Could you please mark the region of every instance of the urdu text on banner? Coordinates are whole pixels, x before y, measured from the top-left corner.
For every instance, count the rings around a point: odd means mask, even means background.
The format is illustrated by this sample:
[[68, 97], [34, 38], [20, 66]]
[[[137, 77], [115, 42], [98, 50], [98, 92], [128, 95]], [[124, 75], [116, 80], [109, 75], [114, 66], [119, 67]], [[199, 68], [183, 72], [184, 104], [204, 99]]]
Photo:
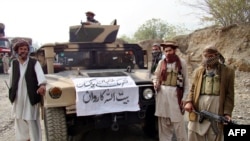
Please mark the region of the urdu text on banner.
[[71, 79], [74, 83], [76, 91], [76, 110], [77, 116], [83, 116], [103, 114], [108, 113], [128, 111], [139, 111], [139, 105], [138, 103], [139, 99], [139, 89], [132, 78], [128, 76], [123, 77], [101, 77], [81, 78], [77, 78]]

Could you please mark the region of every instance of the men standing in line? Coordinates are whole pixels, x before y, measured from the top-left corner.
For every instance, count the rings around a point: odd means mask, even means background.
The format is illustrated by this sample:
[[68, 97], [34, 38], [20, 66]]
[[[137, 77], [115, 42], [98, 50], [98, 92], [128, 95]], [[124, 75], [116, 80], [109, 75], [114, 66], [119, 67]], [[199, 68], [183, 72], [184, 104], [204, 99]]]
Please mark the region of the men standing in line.
[[13, 48], [18, 57], [11, 62], [11, 67], [9, 72], [10, 74], [10, 81], [9, 98], [13, 106], [12, 113], [15, 123], [15, 135], [17, 141], [42, 141], [42, 136], [40, 122], [40, 102], [42, 97], [45, 93], [46, 89], [46, 80], [42, 69], [40, 63], [36, 60], [29, 57], [29, 45], [27, 41], [21, 40], [16, 43]]
[[[220, 116], [224, 116], [230, 122], [232, 113], [234, 106], [234, 84], [235, 74], [234, 70], [225, 65], [224, 64], [224, 58], [218, 50], [213, 46], [206, 47], [202, 53], [203, 59], [202, 65], [195, 70], [192, 85], [190, 92], [187, 97], [185, 106], [185, 110], [189, 112], [188, 135], [188, 141], [223, 141], [223, 124], [216, 124], [217, 127], [212, 127], [211, 122], [207, 120], [203, 120], [201, 124], [199, 121], [199, 117], [196, 113], [202, 110], [205, 110], [212, 113], [216, 114]], [[213, 129], [216, 128], [220, 130], [217, 134]]]
[[184, 101], [189, 89], [188, 78], [187, 64], [186, 64], [185, 60], [176, 55], [176, 51], [178, 47], [177, 43], [173, 41], [167, 41], [164, 43], [160, 44], [165, 54], [165, 59], [160, 60], [155, 71], [155, 76], [157, 76], [153, 79], [154, 87], [157, 92], [156, 97], [156, 109], [155, 114], [158, 118], [159, 138], [160, 141], [171, 141], [174, 133], [175, 133], [177, 141], [187, 141], [187, 133], [185, 127], [184, 117], [183, 102]]

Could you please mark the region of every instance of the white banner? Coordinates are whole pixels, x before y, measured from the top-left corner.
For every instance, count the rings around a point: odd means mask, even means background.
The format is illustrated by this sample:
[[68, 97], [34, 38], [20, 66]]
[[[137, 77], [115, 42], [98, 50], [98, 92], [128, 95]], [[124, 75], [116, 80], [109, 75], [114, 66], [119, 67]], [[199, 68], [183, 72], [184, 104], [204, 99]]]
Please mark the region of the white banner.
[[77, 116], [84, 116], [101, 114], [108, 113], [127, 111], [139, 111], [139, 89], [136, 85], [132, 78], [128, 76], [124, 77], [102, 77], [80, 78], [76, 78], [72, 79], [74, 83], [76, 91], [76, 110]]

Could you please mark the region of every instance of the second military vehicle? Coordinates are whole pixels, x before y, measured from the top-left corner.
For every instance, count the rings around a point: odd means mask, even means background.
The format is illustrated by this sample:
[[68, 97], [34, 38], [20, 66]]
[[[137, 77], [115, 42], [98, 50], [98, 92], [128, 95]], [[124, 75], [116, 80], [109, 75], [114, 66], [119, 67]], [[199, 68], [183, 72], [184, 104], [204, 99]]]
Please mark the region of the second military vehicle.
[[6, 53], [10, 54], [11, 50], [10, 43], [9, 39], [5, 37], [5, 25], [2, 23], [0, 23], [0, 54], [2, 54]]

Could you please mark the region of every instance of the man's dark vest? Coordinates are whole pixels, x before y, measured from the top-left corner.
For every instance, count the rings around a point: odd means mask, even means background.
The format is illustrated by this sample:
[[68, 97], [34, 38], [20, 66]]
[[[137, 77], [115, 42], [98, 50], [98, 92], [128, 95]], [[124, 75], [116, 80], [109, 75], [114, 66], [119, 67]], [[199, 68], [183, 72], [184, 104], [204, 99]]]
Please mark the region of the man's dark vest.
[[[36, 92], [38, 88], [39, 88], [37, 79], [35, 69], [36, 60], [31, 58], [29, 58], [29, 60], [27, 68], [25, 73], [25, 77], [27, 88], [27, 90], [29, 98], [31, 105], [35, 105], [37, 103], [41, 101], [41, 96]], [[15, 99], [18, 87], [18, 83], [20, 78], [20, 72], [19, 63], [17, 59], [13, 60], [12, 69], [13, 70], [12, 74], [12, 83], [9, 90], [9, 98], [12, 104], [15, 100]]]

